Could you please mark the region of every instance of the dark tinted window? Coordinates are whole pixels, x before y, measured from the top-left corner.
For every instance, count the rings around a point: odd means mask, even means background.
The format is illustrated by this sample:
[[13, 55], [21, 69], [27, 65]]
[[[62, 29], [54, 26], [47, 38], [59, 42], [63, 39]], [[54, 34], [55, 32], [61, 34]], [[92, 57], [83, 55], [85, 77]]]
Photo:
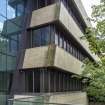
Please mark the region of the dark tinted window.
[[40, 29], [35, 30], [33, 32], [32, 39], [32, 43], [33, 47], [36, 46], [40, 46], [41, 44], [41, 33]]
[[32, 30], [32, 40], [31, 44], [32, 42], [32, 47], [45, 46], [50, 44], [54, 44], [62, 48], [66, 51], [70, 53], [72, 55], [78, 59], [82, 61], [85, 57], [84, 56], [80, 49], [77, 47], [76, 46], [70, 38], [66, 38], [66, 34], [61, 30], [57, 27], [56, 27], [53, 25], [46, 25], [48, 26], [41, 27], [37, 29]]

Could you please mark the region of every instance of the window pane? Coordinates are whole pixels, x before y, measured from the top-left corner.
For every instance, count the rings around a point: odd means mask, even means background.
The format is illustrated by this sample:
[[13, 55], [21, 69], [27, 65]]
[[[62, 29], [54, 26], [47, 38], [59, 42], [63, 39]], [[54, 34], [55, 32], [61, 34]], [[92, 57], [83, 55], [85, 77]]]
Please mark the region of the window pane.
[[0, 52], [0, 71], [2, 71], [2, 54]]
[[21, 40], [22, 40], [21, 35], [22, 34], [18, 34], [18, 49], [20, 49], [22, 45]]
[[66, 51], [66, 41], [64, 39], [64, 48]]
[[18, 48], [16, 47], [18, 47], [17, 43], [18, 42], [10, 39], [9, 40], [7, 44], [8, 44], [7, 51], [7, 53], [13, 56], [16, 55]]
[[58, 36], [56, 32], [55, 35], [55, 44], [58, 45], [59, 44], [58, 41]]
[[6, 16], [6, 3], [7, 5], [6, 1], [8, 0], [0, 0], [0, 14], [2, 14], [5, 18]]
[[61, 36], [60, 37], [59, 41], [60, 39], [60, 46], [62, 49], [63, 45], [63, 40]]
[[0, 35], [0, 52], [5, 53], [6, 53], [6, 51], [8, 39], [3, 36]]
[[[2, 91], [4, 93], [8, 91], [10, 83], [9, 83], [12, 75], [10, 73], [4, 72], [0, 72], [0, 85], [1, 83], [0, 88], [0, 93]], [[1, 103], [1, 105], [2, 105], [2, 104]], [[4, 104], [3, 103], [3, 105], [4, 105]]]
[[50, 26], [50, 31], [51, 39], [51, 43], [54, 44], [55, 42], [55, 34], [54, 27], [52, 26]]
[[15, 7], [12, 6], [10, 2], [10, 0], [7, 0], [8, 4], [7, 2], [7, 19], [11, 19], [15, 18], [16, 14], [15, 16]]
[[41, 40], [42, 44], [43, 45], [48, 45], [50, 42], [50, 32], [49, 27], [46, 27], [41, 29], [42, 41]]
[[5, 71], [6, 71], [6, 55], [2, 55], [2, 70]]
[[67, 50], [69, 53], [69, 46], [70, 46], [68, 42], [67, 43]]
[[54, 0], [46, 0], [47, 4], [48, 5], [49, 5], [55, 2]]
[[15, 70], [16, 68], [16, 57], [8, 56], [7, 57], [7, 70]]
[[14, 2], [16, 3], [14, 5], [11, 1], [10, 3], [10, 0], [8, 0], [7, 7], [7, 18], [10, 19], [16, 18], [18, 16], [22, 16], [24, 13], [24, 4], [23, 0], [21, 1]]
[[16, 13], [17, 11], [16, 15], [19, 16], [23, 15], [24, 13], [24, 3], [23, 2], [18, 4], [17, 5], [17, 10]]
[[18, 20], [21, 18], [16, 18], [16, 19], [9, 21], [11, 20], [7, 21], [6, 27], [7, 25], [7, 31], [6, 29], [7, 33], [5, 33], [9, 36], [15, 34], [13, 33], [17, 33], [21, 32], [22, 29], [21, 24], [21, 20]]
[[33, 92], [33, 72], [26, 72], [25, 75], [25, 86], [26, 84], [25, 88], [26, 86], [26, 91], [29, 92]]
[[[6, 105], [6, 101], [7, 97], [5, 93], [4, 92], [0, 92], [0, 104], [2, 105]], [[3, 82], [1, 79], [0, 84], [1, 87], [2, 85], [1, 80]]]
[[7, 30], [6, 22], [6, 18], [4, 18], [4, 17], [0, 15], [0, 34], [6, 34], [6, 28]]
[[0, 71], [6, 71], [6, 55], [2, 54], [0, 54]]
[[46, 4], [46, 0], [38, 0], [39, 2], [39, 8], [41, 8], [45, 6]]
[[41, 33], [40, 29], [35, 30], [33, 32], [33, 36], [32, 41], [33, 39], [32, 43], [33, 47], [38, 46], [42, 45], [41, 44]]
[[10, 35], [10, 38], [16, 40], [18, 40], [18, 35], [16, 34], [12, 34], [14, 35]]

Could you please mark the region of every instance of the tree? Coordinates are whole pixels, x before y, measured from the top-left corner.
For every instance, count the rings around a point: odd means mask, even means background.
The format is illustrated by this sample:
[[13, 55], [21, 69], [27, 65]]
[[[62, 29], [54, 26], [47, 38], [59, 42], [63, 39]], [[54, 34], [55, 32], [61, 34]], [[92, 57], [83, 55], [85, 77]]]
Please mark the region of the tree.
[[93, 101], [105, 102], [105, 65], [101, 63], [96, 64], [87, 60], [88, 61], [85, 61], [84, 69], [83, 73], [83, 77], [84, 76], [89, 78], [89, 84], [86, 89], [87, 92], [89, 97], [93, 98], [95, 100]]
[[89, 78], [89, 84], [86, 89], [87, 92], [89, 96], [93, 98], [95, 101], [104, 102], [105, 102], [105, 0], [101, 0], [99, 5], [94, 6], [92, 7], [93, 11], [92, 16], [92, 21], [94, 21], [96, 25], [96, 27], [94, 28], [89, 28], [86, 30], [86, 34], [85, 36], [89, 43], [89, 47], [92, 52], [93, 53], [97, 54], [99, 57], [101, 61], [102, 62], [97, 62], [97, 63], [89, 61], [90, 60], [86, 60], [85, 59], [84, 64], [83, 68], [84, 66], [83, 76], [85, 76]]

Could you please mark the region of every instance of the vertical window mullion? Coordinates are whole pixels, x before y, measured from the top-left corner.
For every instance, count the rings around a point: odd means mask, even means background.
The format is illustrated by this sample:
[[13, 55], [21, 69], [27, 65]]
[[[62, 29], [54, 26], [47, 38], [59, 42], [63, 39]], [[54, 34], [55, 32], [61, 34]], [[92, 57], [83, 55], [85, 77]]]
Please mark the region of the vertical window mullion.
[[45, 6], [47, 6], [47, 0], [43, 0], [45, 1]]
[[35, 79], [34, 75], [34, 71], [32, 71], [33, 83], [33, 94], [35, 90], [35, 86], [34, 77]]
[[51, 80], [51, 75], [49, 74], [51, 74], [49, 70], [48, 72], [48, 90], [49, 88], [48, 92], [51, 92], [51, 85], [50, 80], [51, 82], [50, 78]]

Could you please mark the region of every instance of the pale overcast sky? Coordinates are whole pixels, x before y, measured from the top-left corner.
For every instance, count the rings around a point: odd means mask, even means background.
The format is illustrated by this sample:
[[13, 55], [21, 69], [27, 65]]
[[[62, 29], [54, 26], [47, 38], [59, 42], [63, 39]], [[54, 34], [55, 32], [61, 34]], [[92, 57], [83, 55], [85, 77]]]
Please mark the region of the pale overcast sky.
[[95, 5], [99, 4], [100, 0], [80, 0], [82, 1], [87, 13], [90, 18], [91, 16], [92, 11], [91, 7], [94, 5]]

